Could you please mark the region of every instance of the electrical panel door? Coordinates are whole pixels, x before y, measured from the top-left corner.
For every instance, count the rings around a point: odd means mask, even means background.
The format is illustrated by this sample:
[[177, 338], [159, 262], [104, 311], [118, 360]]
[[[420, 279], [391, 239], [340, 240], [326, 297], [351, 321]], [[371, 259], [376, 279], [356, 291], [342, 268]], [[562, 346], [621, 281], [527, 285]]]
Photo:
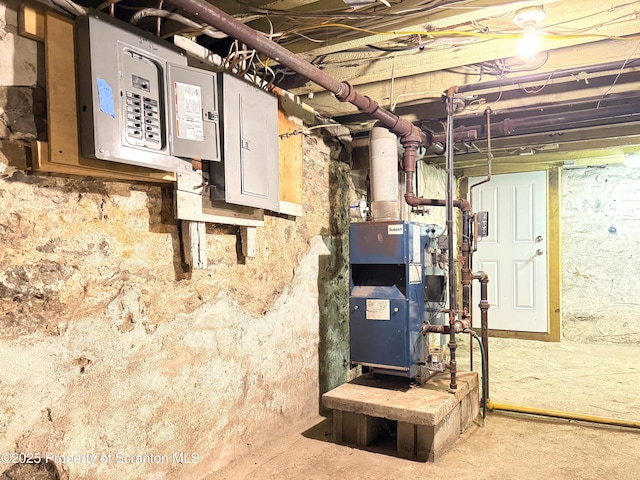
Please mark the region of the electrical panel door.
[[123, 44], [118, 44], [118, 50], [120, 77], [120, 94], [118, 99], [121, 105], [118, 110], [122, 116], [121, 121], [124, 127], [121, 132], [124, 145], [147, 150], [162, 151], [166, 146], [164, 141], [166, 128], [162, 108], [163, 97], [162, 92], [162, 73], [158, 65], [149, 58]]
[[177, 156], [213, 161], [221, 161], [218, 104], [217, 75], [213, 73], [190, 67], [174, 65], [169, 65], [168, 76], [168, 84], [170, 91], [169, 99], [172, 130], [171, 135], [172, 153]]
[[228, 74], [222, 74], [220, 96], [222, 104], [223, 148], [223, 163], [210, 163], [211, 195], [213, 200], [223, 200], [230, 203], [278, 211], [280, 203], [277, 100], [275, 96], [243, 80]]

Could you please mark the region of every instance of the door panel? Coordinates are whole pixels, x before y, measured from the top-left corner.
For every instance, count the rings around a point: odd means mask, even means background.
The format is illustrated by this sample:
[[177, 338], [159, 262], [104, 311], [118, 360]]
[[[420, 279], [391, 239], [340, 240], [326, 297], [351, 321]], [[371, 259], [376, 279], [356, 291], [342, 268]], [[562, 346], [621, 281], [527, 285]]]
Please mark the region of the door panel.
[[[489, 275], [488, 293], [490, 305], [489, 316], [489, 329], [531, 332], [548, 332], [547, 308], [546, 199], [547, 180], [545, 171], [516, 174], [494, 175], [489, 183], [481, 185], [474, 193], [474, 211], [489, 211], [489, 236], [478, 241], [478, 250], [474, 256], [472, 269], [485, 271]], [[479, 301], [479, 285], [473, 284], [473, 325], [476, 329], [480, 326]], [[469, 178], [469, 185], [476, 183], [483, 178]]]

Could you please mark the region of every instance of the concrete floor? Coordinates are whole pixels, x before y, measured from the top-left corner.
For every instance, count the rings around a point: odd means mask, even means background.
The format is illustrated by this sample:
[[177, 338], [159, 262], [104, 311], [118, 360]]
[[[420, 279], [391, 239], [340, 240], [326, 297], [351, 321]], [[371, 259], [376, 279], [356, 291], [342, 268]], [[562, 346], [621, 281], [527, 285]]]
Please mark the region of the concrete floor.
[[[635, 421], [640, 421], [640, 351], [637, 345], [621, 344], [587, 344], [568, 342], [539, 342], [533, 341], [489, 338], [490, 372], [490, 398], [495, 402], [609, 417]], [[462, 339], [462, 345], [459, 365], [461, 369], [468, 369], [469, 362], [468, 347], [468, 337]], [[474, 368], [480, 369], [478, 347], [474, 344]]]
[[[640, 430], [603, 426], [593, 424], [490, 412], [483, 426], [474, 425], [460, 438], [451, 451], [435, 464], [414, 462], [393, 456], [393, 437], [365, 451], [332, 442], [331, 421], [321, 417], [291, 427], [289, 431], [269, 440], [268, 444], [209, 476], [204, 480], [277, 479], [404, 479], [449, 477], [463, 479], [569, 479], [636, 478], [640, 476], [638, 453], [640, 449]], [[490, 338], [491, 350], [490, 391], [493, 402], [513, 404], [640, 421], [640, 348], [626, 345], [592, 345], [563, 342], [551, 343]], [[468, 342], [461, 337], [460, 368], [468, 367]], [[476, 361], [480, 358], [476, 348]]]
[[490, 414], [483, 427], [473, 426], [458, 441], [452, 450], [436, 463], [424, 463], [398, 458], [375, 450], [365, 451], [331, 442], [331, 422], [327, 420], [311, 422], [306, 429], [300, 426], [277, 438], [271, 439], [268, 445], [218, 471], [205, 480], [237, 480], [362, 479], [387, 479], [444, 478], [469, 479], [571, 479], [638, 478], [640, 471], [637, 453], [640, 449], [640, 432], [627, 430], [582, 425], [568, 422], [518, 418], [500, 414]]

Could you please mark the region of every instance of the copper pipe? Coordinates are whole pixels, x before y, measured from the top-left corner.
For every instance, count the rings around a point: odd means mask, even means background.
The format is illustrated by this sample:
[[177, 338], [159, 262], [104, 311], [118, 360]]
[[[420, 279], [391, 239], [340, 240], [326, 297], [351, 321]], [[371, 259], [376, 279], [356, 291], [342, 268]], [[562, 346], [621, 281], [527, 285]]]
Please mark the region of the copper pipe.
[[487, 162], [488, 172], [486, 178], [472, 185], [469, 189], [469, 201], [473, 207], [473, 189], [481, 185], [490, 181], [492, 174], [492, 163], [493, 155], [491, 145], [491, 108], [486, 108], [485, 113], [487, 120]]

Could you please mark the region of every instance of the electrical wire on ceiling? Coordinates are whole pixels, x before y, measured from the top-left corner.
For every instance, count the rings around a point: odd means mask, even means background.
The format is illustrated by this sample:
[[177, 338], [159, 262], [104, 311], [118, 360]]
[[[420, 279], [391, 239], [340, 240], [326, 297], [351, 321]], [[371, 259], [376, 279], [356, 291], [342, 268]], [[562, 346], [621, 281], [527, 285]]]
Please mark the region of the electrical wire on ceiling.
[[508, 74], [536, 71], [543, 67], [547, 62], [549, 58], [549, 51], [542, 52], [543, 58], [539, 62], [534, 65], [520, 66], [523, 62], [518, 59], [500, 59], [461, 66], [447, 69], [447, 71], [467, 75], [477, 75], [480, 77], [478, 81], [482, 81], [482, 77], [485, 75], [493, 76], [497, 78], [506, 78]]
[[[160, 37], [161, 36], [162, 18], [163, 17], [158, 17], [156, 23], [156, 36]], [[157, 9], [161, 10], [162, 9], [164, 2], [164, 0], [159, 0]]]
[[640, 46], [640, 41], [626, 59], [621, 66], [613, 82], [609, 88], [605, 91], [597, 102], [596, 109], [599, 109], [602, 101], [609, 93], [613, 89], [617, 82], [624, 69], [629, 62], [631, 58], [636, 52]]
[[72, 1], [68, 0], [51, 0], [52, 3], [63, 10], [67, 13], [74, 15], [72, 16], [87, 15], [88, 9]]
[[152, 16], [154, 17], [170, 19], [190, 27], [199, 32], [212, 38], [217, 39], [226, 38], [228, 35], [213, 28], [206, 25], [206, 27], [177, 13], [155, 8], [146, 8], [137, 11], [130, 19], [130, 23], [136, 24], [143, 18]]
[[350, 8], [337, 10], [306, 12], [272, 9], [253, 6], [239, 0], [236, 1], [248, 10], [253, 12], [271, 16], [287, 17], [293, 19], [329, 19], [333, 18], [354, 19], [364, 19], [397, 18], [400, 16], [410, 16], [423, 14], [431, 11], [436, 8], [446, 7], [461, 2], [469, 1], [467, 0], [460, 0], [444, 2], [440, 1], [428, 1], [413, 8], [399, 9], [392, 12], [378, 10], [379, 7], [373, 6], [366, 9], [361, 9], [367, 11], [354, 11]]
[[342, 124], [338, 123], [330, 123], [328, 124], [316, 125], [298, 130], [298, 129], [280, 134], [279, 133], [279, 138], [284, 139], [294, 136], [301, 135], [308, 135], [314, 130], [324, 128], [339, 127], [344, 128], [348, 128]]
[[122, 0], [107, 0], [103, 2], [96, 7], [97, 10], [102, 10], [115, 4], [120, 2]]

